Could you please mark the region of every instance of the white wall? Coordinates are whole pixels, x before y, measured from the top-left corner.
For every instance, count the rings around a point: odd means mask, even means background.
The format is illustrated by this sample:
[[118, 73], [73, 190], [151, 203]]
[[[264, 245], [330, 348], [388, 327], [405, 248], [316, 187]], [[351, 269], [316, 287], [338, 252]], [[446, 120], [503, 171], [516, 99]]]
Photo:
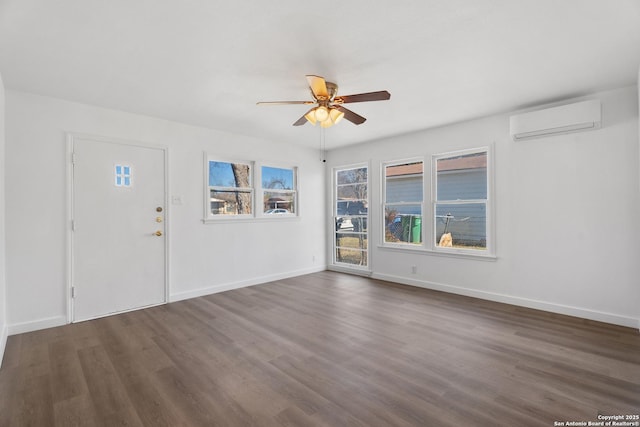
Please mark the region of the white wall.
[[[170, 158], [170, 195], [182, 196], [183, 205], [170, 205], [170, 267], [171, 299], [175, 300], [325, 268], [326, 211], [323, 194], [330, 181], [314, 150], [278, 144], [157, 119], [12, 91], [6, 91], [6, 150], [5, 187], [7, 322], [0, 307], [0, 331], [15, 333], [65, 323], [67, 211], [66, 131], [167, 145]], [[381, 230], [371, 226], [371, 263], [374, 277], [638, 327], [640, 292], [636, 279], [640, 276], [640, 225], [639, 159], [640, 155], [637, 87], [593, 94], [603, 102], [603, 128], [595, 131], [515, 143], [508, 136], [508, 113], [408, 135], [332, 151], [328, 155], [327, 171], [332, 166], [371, 161], [371, 225], [380, 221], [380, 161], [437, 153], [495, 143], [496, 163], [497, 261], [480, 261], [379, 249]], [[202, 157], [204, 150], [227, 157], [274, 161], [284, 158], [300, 165], [302, 219], [278, 223], [202, 225]], [[0, 154], [2, 149], [2, 87], [0, 83]], [[410, 265], [419, 266], [416, 275], [410, 273]], [[5, 283], [0, 273], [0, 298]]]
[[[66, 246], [68, 229], [67, 213], [66, 131], [169, 146], [169, 196], [181, 196], [183, 205], [169, 205], [170, 277], [171, 301], [324, 269], [326, 265], [324, 184], [325, 168], [314, 150], [255, 139], [138, 115], [7, 90], [6, 155], [8, 159], [6, 173], [7, 277], [9, 334], [66, 323], [67, 312]], [[299, 166], [301, 219], [293, 220], [228, 224], [203, 224], [203, 151], [225, 158], [294, 163]]]
[[[603, 127], [599, 130], [515, 143], [509, 139], [509, 114], [502, 114], [467, 122], [331, 151], [328, 160], [328, 168], [363, 161], [370, 161], [371, 264], [373, 276], [382, 279], [527, 306], [635, 327], [639, 327], [640, 275], [640, 193], [638, 189], [639, 158], [638, 129], [638, 97], [636, 87], [629, 87], [584, 97], [601, 99], [603, 104]], [[381, 248], [381, 221], [380, 162], [423, 155], [428, 165], [432, 154], [487, 145], [494, 144], [495, 151], [496, 251], [497, 259], [493, 261], [465, 259]], [[411, 274], [411, 265], [417, 265], [417, 274]]]
[[5, 179], [5, 91], [1, 75], [0, 76], [0, 366], [1, 366], [5, 348], [8, 330], [7, 325], [7, 306], [5, 274]]

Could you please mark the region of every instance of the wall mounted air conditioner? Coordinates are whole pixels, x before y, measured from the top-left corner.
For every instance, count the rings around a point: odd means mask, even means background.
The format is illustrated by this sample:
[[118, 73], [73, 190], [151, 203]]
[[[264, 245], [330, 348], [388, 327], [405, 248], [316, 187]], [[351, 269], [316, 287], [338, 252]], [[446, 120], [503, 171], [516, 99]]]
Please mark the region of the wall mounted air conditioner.
[[510, 134], [514, 141], [538, 138], [567, 133], [597, 129], [601, 127], [601, 104], [600, 100], [590, 100], [581, 102], [544, 109], [516, 115], [510, 116]]

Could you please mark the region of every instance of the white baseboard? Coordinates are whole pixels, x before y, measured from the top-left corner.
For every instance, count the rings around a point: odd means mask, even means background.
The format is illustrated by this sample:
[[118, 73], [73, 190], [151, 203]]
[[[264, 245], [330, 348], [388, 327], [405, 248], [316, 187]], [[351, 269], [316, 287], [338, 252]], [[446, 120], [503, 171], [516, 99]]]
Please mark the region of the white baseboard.
[[182, 292], [171, 294], [169, 298], [169, 302], [174, 302], [189, 299], [245, 287], [257, 285], [302, 275], [325, 271], [327, 267], [325, 265], [308, 269], [298, 270], [266, 276], [262, 276], [245, 280], [234, 282], [219, 284], [213, 286]]
[[2, 363], [4, 354], [5, 352], [7, 339], [8, 337], [8, 330], [7, 325], [3, 325], [3, 326], [0, 331], [0, 368], [2, 367]]
[[[377, 273], [371, 273], [371, 278], [397, 283], [483, 299], [572, 316], [634, 328], [640, 330], [640, 318], [629, 317], [620, 315], [524, 298], [460, 287], [432, 282], [410, 279], [404, 277]], [[169, 302], [173, 302], [270, 282], [327, 270], [327, 265], [312, 268], [259, 277], [241, 281], [226, 283], [170, 295]], [[23, 333], [64, 325], [68, 323], [67, 317], [62, 315], [27, 322], [5, 325], [0, 332], [0, 367], [4, 353], [8, 336]], [[343, 271], [352, 273], [354, 271]]]
[[[173, 294], [169, 298], [169, 302], [173, 302], [230, 290], [259, 284], [287, 278], [327, 270], [325, 265], [309, 269], [299, 270], [274, 275], [266, 276], [230, 283]], [[7, 325], [2, 333], [0, 344], [0, 361], [3, 354], [6, 343], [6, 338], [11, 335], [23, 333], [65, 325], [69, 323], [66, 316], [55, 316], [26, 322]]]
[[503, 303], [541, 310], [566, 315], [587, 319], [633, 328], [640, 329], [640, 319], [587, 309], [542, 301], [496, 293], [438, 283], [413, 279], [397, 276], [377, 273], [373, 273], [371, 278], [387, 281], [440, 291], [483, 299]]
[[57, 316], [20, 323], [12, 324], [8, 325], [8, 335], [13, 335], [23, 333], [60, 326], [64, 325], [68, 323], [66, 314], [61, 316]]

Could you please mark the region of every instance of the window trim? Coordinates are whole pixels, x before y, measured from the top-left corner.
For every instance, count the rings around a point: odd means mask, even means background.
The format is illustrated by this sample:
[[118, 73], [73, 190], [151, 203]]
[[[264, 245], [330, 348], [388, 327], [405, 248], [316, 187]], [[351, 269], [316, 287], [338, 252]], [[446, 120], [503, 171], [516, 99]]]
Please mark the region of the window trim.
[[[129, 164], [119, 163], [114, 165], [114, 183], [115, 187], [124, 189], [133, 187], [133, 167]], [[117, 171], [120, 170], [120, 172]]]
[[[230, 159], [222, 157], [213, 156], [205, 152], [204, 157], [203, 182], [204, 180], [204, 201], [203, 205], [204, 211], [204, 216], [203, 221], [206, 223], [210, 222], [231, 221], [235, 221], [251, 219], [255, 218], [255, 170], [256, 166], [254, 161], [234, 159]], [[237, 191], [250, 192], [251, 198], [252, 213], [248, 214], [224, 215], [212, 215], [210, 206], [211, 200], [210, 194], [212, 189], [220, 191]], [[235, 163], [248, 165], [250, 167], [249, 176], [249, 187], [209, 186], [209, 162]]]
[[[371, 235], [369, 226], [371, 223], [370, 207], [371, 197], [370, 191], [371, 187], [371, 166], [369, 162], [361, 162], [357, 163], [332, 167], [332, 176], [331, 199], [329, 220], [330, 226], [331, 244], [329, 248], [331, 254], [329, 258], [331, 261], [330, 267], [346, 271], [357, 271], [366, 273], [371, 271]], [[367, 215], [365, 216], [367, 223], [366, 231], [356, 232], [350, 234], [362, 234], [366, 236], [367, 242], [367, 249], [357, 249], [366, 253], [366, 265], [351, 264], [337, 261], [336, 256], [336, 251], [338, 248], [336, 240], [336, 219], [338, 215], [337, 193], [338, 183], [337, 175], [339, 171], [351, 170], [365, 168], [367, 169], [367, 177], [366, 181], [367, 189], [367, 196], [366, 200], [367, 206]], [[341, 217], [350, 219], [354, 217], [361, 217], [364, 215], [339, 215]], [[342, 185], [353, 185], [353, 183]]]
[[[275, 162], [267, 162], [230, 158], [222, 156], [218, 157], [205, 151], [203, 157], [203, 217], [202, 222], [205, 224], [228, 222], [246, 222], [281, 221], [300, 220], [300, 182], [299, 167], [294, 165]], [[295, 213], [275, 215], [265, 215], [263, 211], [263, 205], [262, 200], [265, 189], [262, 188], [262, 166], [286, 169], [292, 169], [294, 172], [294, 190], [280, 190], [294, 192]], [[216, 188], [223, 191], [250, 191], [251, 197], [252, 210], [251, 214], [226, 215], [213, 215], [210, 211], [210, 191], [212, 187]], [[209, 161], [229, 163], [237, 163], [249, 165], [250, 169], [249, 187], [226, 187], [209, 186]]]
[[[435, 253], [453, 255], [461, 255], [465, 257], [495, 258], [495, 240], [494, 189], [493, 144], [490, 145], [435, 154], [432, 155], [431, 168], [430, 217], [429, 250]], [[435, 228], [436, 207], [439, 203], [444, 204], [484, 203], [486, 211], [486, 249], [482, 251], [477, 249], [451, 248], [441, 247], [435, 244], [436, 231]], [[487, 192], [486, 199], [468, 199], [446, 200], [438, 201], [437, 196], [437, 161], [441, 159], [479, 153], [486, 152], [487, 158]]]
[[[418, 156], [409, 158], [381, 162], [381, 221], [381, 232], [380, 245], [381, 247], [401, 249], [413, 251], [426, 249], [425, 228], [425, 220], [426, 205], [425, 196], [426, 192], [425, 169], [426, 164], [424, 156]], [[393, 203], [393, 205], [420, 205], [422, 221], [421, 236], [421, 242], [417, 244], [409, 242], [386, 242], [386, 228], [385, 221], [387, 187], [386, 167], [413, 163], [422, 162], [422, 201], [402, 202]]]
[[[299, 210], [299, 168], [296, 166], [281, 164], [277, 162], [256, 162], [255, 166], [255, 174], [254, 174], [256, 184], [257, 190], [256, 200], [259, 200], [260, 210], [254, 210], [255, 218], [263, 218], [269, 220], [274, 220], [286, 218], [300, 217]], [[293, 190], [263, 188], [262, 169], [264, 167], [292, 170], [293, 174]], [[272, 192], [286, 194], [293, 194], [293, 199], [294, 211], [286, 214], [279, 214], [275, 215], [265, 214], [263, 205], [264, 195], [267, 192]]]

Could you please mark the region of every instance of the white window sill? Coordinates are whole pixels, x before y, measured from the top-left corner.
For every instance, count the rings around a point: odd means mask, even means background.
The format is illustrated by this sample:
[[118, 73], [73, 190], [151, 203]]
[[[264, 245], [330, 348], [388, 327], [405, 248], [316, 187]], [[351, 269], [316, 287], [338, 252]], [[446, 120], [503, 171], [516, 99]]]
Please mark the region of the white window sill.
[[201, 220], [205, 224], [228, 223], [252, 223], [280, 221], [286, 222], [293, 221], [299, 221], [301, 217], [296, 215], [267, 215], [256, 217], [248, 216], [236, 217], [236, 216], [221, 218], [208, 218]]
[[377, 245], [378, 249], [385, 250], [403, 252], [412, 252], [419, 253], [431, 256], [439, 256], [457, 258], [478, 260], [485, 261], [496, 261], [497, 257], [493, 254], [487, 253], [474, 253], [467, 250], [445, 250], [441, 249], [437, 250], [426, 248], [421, 246], [401, 245]]

